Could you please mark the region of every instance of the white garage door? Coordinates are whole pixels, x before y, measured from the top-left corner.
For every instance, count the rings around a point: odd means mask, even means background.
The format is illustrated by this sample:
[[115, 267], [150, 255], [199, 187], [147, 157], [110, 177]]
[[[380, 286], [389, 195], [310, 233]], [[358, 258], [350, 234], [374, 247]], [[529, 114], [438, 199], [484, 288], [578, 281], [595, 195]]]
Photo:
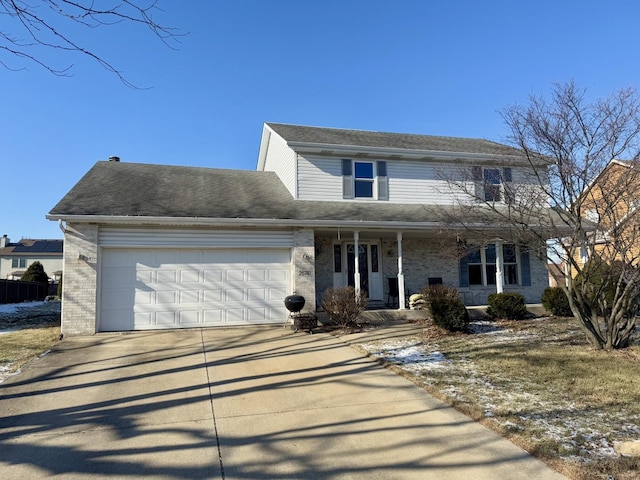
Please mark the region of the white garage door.
[[100, 331], [137, 330], [278, 323], [285, 321], [288, 313], [283, 302], [291, 290], [290, 282], [291, 262], [289, 249], [273, 250], [229, 249], [220, 250], [119, 249], [104, 248], [102, 254], [100, 313]]

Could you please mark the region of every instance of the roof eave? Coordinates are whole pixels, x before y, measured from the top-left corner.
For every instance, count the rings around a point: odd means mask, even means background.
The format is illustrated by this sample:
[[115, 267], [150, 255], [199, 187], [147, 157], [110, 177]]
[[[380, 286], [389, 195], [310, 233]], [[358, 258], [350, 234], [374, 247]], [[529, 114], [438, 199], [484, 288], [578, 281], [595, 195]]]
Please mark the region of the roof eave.
[[[451, 225], [446, 222], [367, 221], [347, 220], [311, 220], [291, 219], [228, 218], [184, 217], [123, 216], [101, 215], [74, 215], [50, 214], [45, 217], [53, 221], [61, 220], [68, 223], [83, 223], [121, 225], [191, 226], [210, 227], [266, 227], [289, 228], [298, 227], [321, 228], [341, 228], [355, 230], [379, 230], [412, 231], [440, 229]], [[471, 228], [492, 230], [497, 226], [484, 223], [466, 225]]]
[[352, 155], [365, 153], [372, 156], [385, 157], [413, 158], [418, 159], [431, 158], [443, 160], [467, 159], [471, 161], [494, 161], [498, 158], [506, 161], [523, 160], [524, 156], [515, 155], [446, 151], [395, 148], [321, 143], [297, 142], [290, 141], [286, 144], [298, 153], [325, 153], [330, 150], [333, 155]]

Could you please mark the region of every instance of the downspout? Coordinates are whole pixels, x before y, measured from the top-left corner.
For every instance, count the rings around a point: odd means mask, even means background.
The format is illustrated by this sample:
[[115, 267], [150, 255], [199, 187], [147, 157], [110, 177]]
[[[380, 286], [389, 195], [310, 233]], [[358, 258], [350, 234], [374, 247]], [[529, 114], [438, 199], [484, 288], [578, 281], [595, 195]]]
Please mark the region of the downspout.
[[62, 219], [59, 219], [58, 221], [58, 225], [63, 234], [66, 234], [66, 228], [67, 230], [66, 223], [64, 223]]

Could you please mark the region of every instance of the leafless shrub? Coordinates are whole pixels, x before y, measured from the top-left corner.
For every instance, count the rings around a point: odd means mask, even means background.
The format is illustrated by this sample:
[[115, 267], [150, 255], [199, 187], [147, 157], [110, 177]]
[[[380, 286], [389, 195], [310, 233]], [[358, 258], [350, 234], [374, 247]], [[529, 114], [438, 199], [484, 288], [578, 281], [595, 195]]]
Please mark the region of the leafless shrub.
[[353, 287], [338, 287], [328, 289], [324, 292], [322, 300], [322, 308], [329, 316], [331, 320], [335, 322], [342, 328], [346, 328], [355, 327], [357, 318], [366, 308], [368, 301], [366, 294], [362, 291], [358, 296]]

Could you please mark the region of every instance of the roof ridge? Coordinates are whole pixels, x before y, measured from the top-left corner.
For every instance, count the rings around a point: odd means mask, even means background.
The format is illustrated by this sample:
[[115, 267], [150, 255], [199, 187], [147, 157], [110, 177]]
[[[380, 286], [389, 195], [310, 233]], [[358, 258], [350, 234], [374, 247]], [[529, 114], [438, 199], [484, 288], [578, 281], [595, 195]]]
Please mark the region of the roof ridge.
[[485, 141], [494, 143], [503, 146], [509, 146], [492, 140], [479, 137], [469, 137], [446, 135], [437, 135], [422, 133], [398, 132], [378, 130], [361, 129], [351, 128], [330, 127], [310, 125], [305, 125], [276, 122], [265, 122], [266, 125], [273, 126], [278, 126], [304, 128], [323, 130], [329, 130], [345, 132], [356, 132], [389, 135], [412, 136], [448, 139], [461, 139]]

